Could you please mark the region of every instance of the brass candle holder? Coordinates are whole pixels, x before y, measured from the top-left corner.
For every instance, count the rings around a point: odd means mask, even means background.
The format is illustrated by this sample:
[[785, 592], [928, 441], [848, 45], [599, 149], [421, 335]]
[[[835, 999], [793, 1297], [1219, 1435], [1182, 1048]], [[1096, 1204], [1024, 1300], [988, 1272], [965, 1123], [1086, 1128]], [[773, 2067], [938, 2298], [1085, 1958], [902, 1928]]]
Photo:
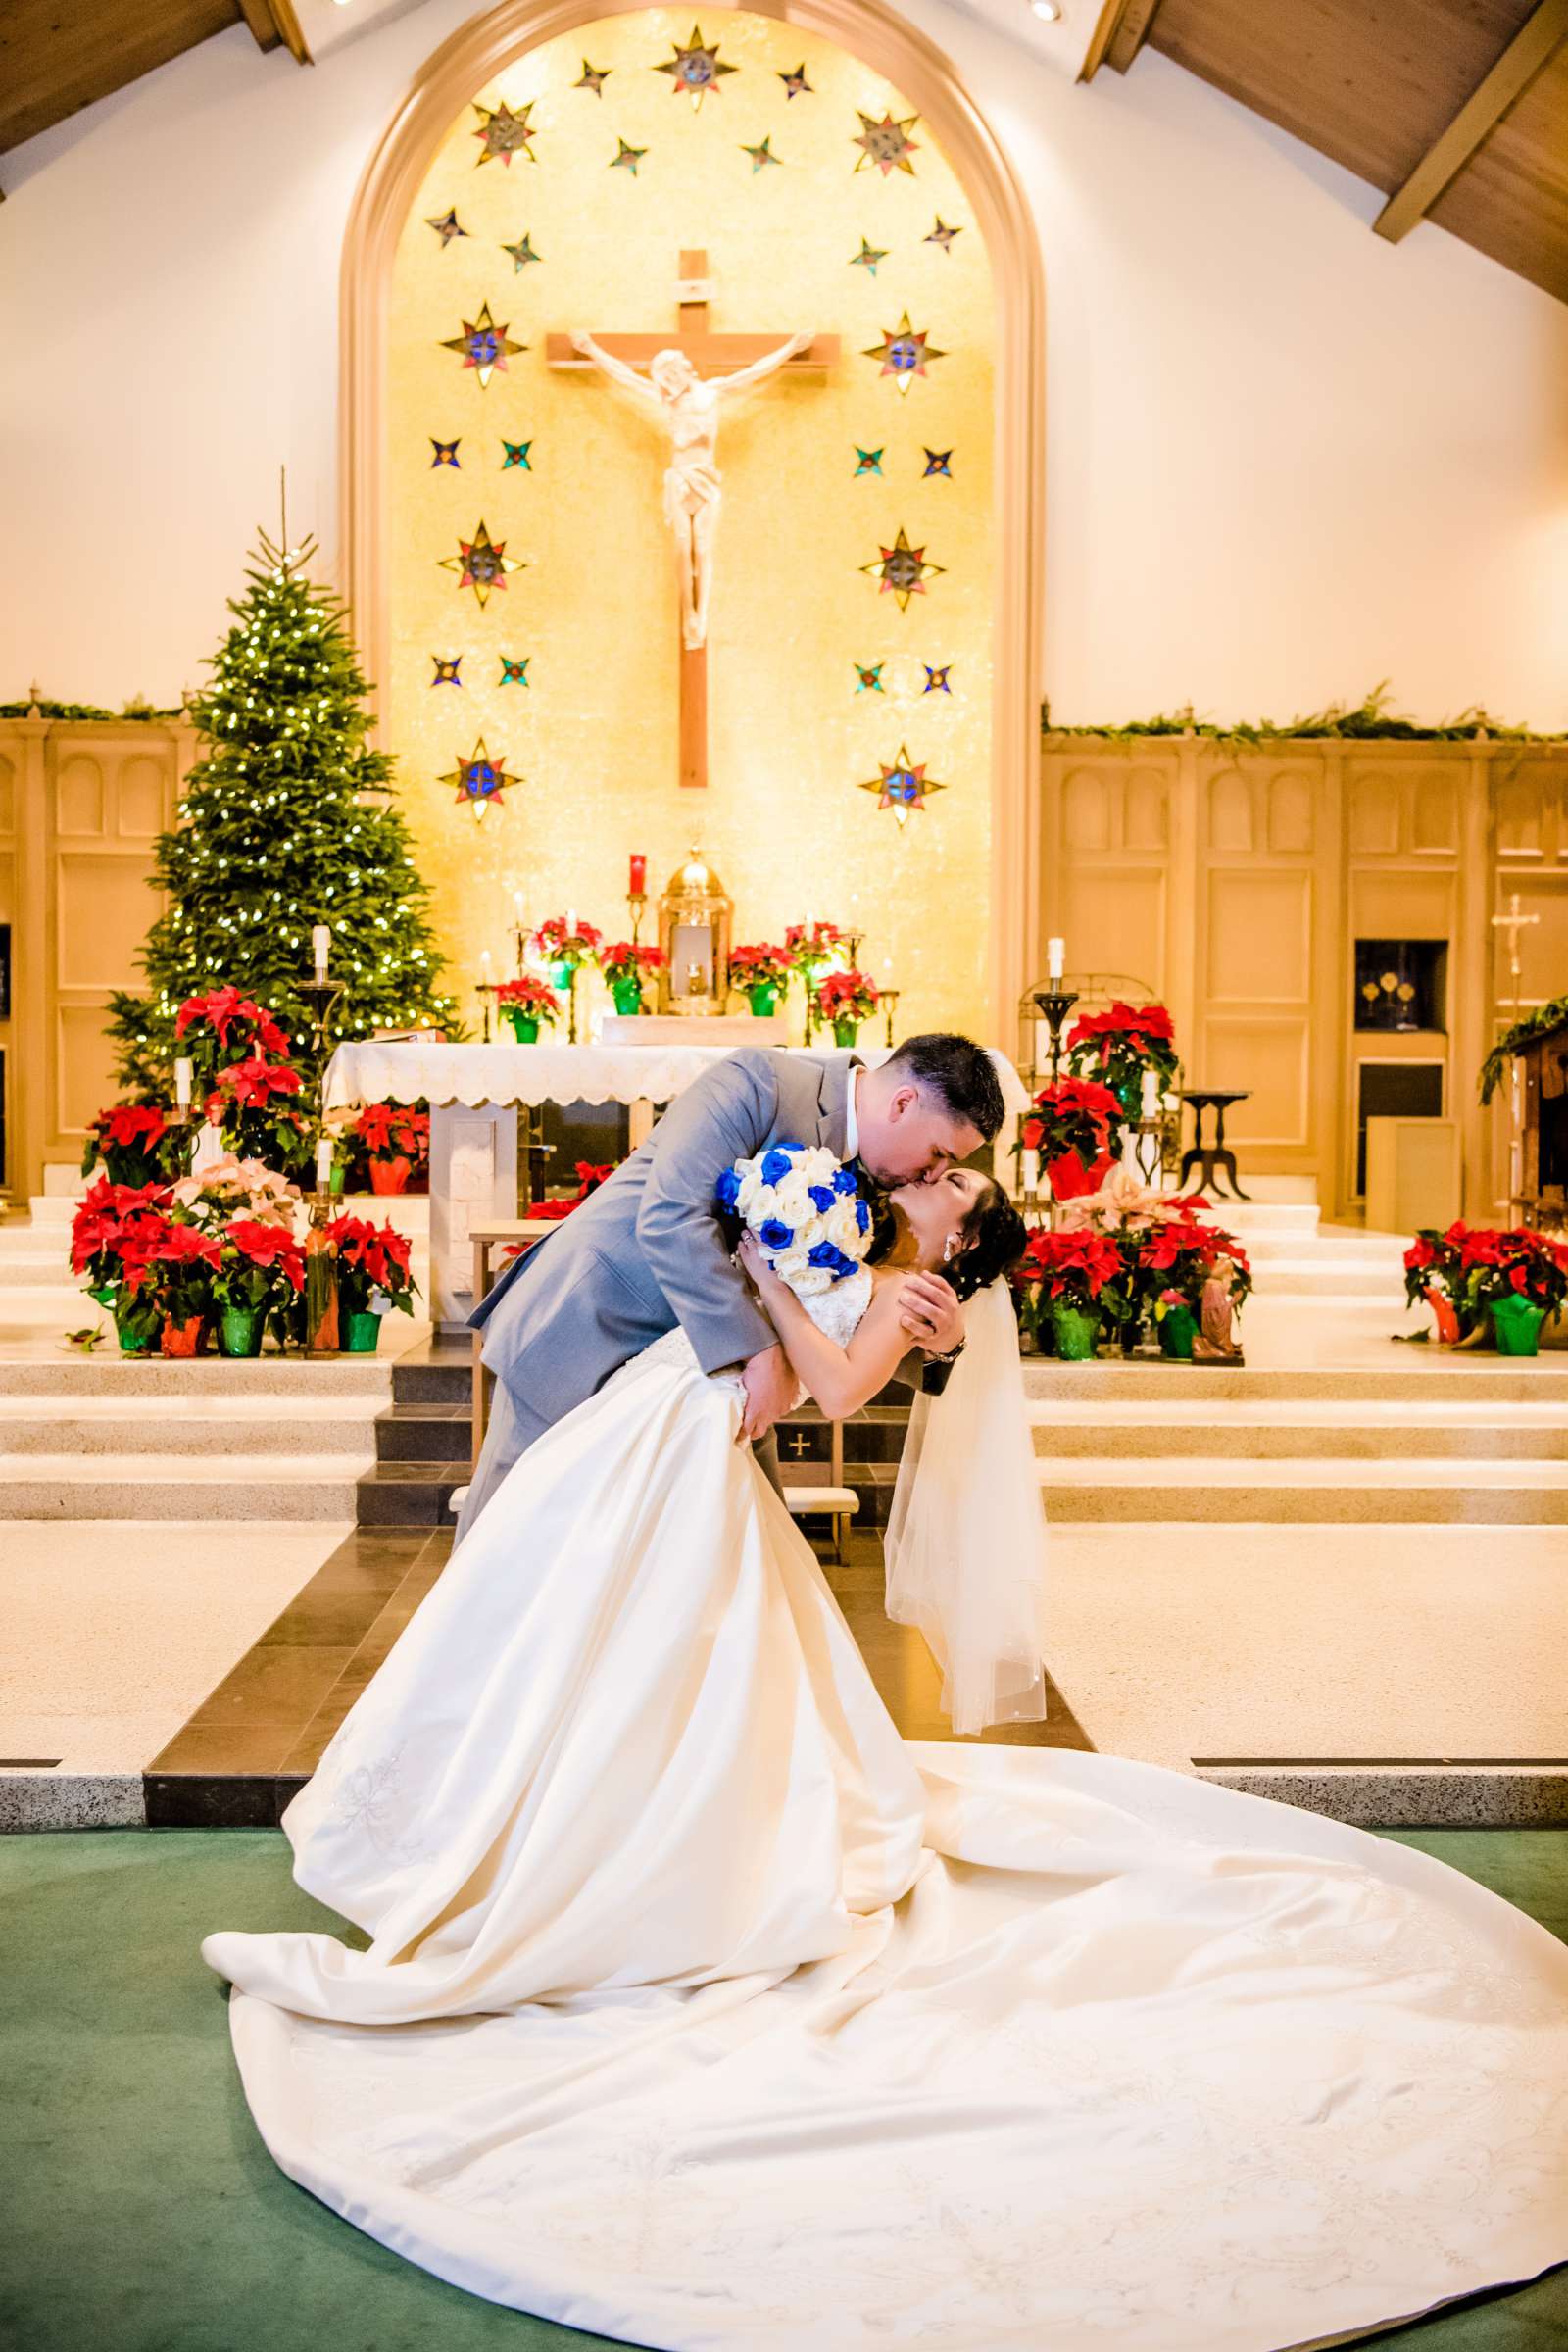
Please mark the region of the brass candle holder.
[[891, 1050], [895, 1044], [895, 1011], [901, 993], [897, 988], [884, 987], [879, 992], [880, 1002], [885, 1010], [886, 1018], [885, 1031], [886, 1043]]

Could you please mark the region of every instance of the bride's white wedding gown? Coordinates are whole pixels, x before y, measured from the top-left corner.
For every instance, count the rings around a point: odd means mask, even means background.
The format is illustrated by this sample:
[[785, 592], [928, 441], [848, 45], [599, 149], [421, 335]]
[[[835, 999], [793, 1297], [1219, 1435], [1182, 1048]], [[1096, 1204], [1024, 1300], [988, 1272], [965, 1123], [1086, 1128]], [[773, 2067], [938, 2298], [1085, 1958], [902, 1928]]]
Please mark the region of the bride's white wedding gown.
[[[367, 1953], [320, 1935], [210, 1935], [203, 1955], [232, 1983], [231, 2032], [248, 2102], [278, 2165], [351, 2223], [477, 2295], [636, 2344], [697, 2352], [916, 2345], [938, 2352], [1262, 2352], [1338, 2340], [1568, 2259], [1568, 1950], [1523, 1914], [1433, 1859], [1322, 1817], [1112, 1755], [900, 1740], [809, 1548], [736, 1436], [739, 1381], [702, 1376], [679, 1330], [635, 1359], [519, 1459], [284, 1816], [300, 1884], [374, 1937]], [[844, 1339], [870, 1289], [863, 1272], [829, 1297]]]

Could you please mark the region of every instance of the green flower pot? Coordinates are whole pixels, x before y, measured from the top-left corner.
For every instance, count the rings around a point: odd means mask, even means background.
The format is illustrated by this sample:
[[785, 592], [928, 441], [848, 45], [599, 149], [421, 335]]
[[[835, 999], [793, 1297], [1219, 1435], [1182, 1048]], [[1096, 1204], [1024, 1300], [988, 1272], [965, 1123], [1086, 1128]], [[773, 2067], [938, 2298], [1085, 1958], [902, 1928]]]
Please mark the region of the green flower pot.
[[777, 1013], [780, 991], [776, 984], [764, 984], [750, 988], [747, 992], [753, 1016], [762, 1018], [772, 1017]]
[[1093, 1359], [1100, 1324], [1099, 1311], [1093, 1308], [1081, 1309], [1064, 1300], [1056, 1300], [1052, 1306], [1052, 1321], [1056, 1343], [1056, 1353], [1062, 1360], [1079, 1361]]
[[87, 1294], [93, 1300], [112, 1312], [118, 1296], [117, 1285], [104, 1285], [89, 1290]]
[[152, 1351], [157, 1330], [137, 1325], [132, 1319], [116, 1317], [116, 1326], [120, 1351], [126, 1354], [138, 1354]]
[[836, 1019], [832, 1022], [835, 1044], [841, 1048], [853, 1048], [857, 1041], [859, 1023], [854, 1020]]
[[525, 1013], [509, 1005], [503, 1008], [513, 1029], [515, 1043], [535, 1043], [538, 1039], [540, 1024], [538, 1016]]
[[1516, 1296], [1491, 1302], [1491, 1310], [1498, 1353], [1513, 1356], [1536, 1356], [1539, 1352], [1539, 1336], [1545, 1309]]
[[267, 1307], [232, 1307], [222, 1310], [218, 1327], [218, 1349], [221, 1356], [231, 1358], [253, 1357], [260, 1355], [267, 1319]]
[[1198, 1323], [1191, 1309], [1185, 1306], [1169, 1309], [1159, 1320], [1157, 1326], [1161, 1353], [1168, 1358], [1191, 1360]]
[[643, 1010], [643, 989], [640, 981], [625, 981], [612, 984], [612, 992], [616, 1013], [623, 1016], [638, 1016]]
[[569, 961], [563, 961], [553, 967], [552, 984], [559, 993], [564, 996], [569, 996], [573, 983], [574, 965]]
[[342, 1316], [342, 1351], [353, 1353], [373, 1352], [377, 1349], [381, 1316], [369, 1311], [349, 1311]]

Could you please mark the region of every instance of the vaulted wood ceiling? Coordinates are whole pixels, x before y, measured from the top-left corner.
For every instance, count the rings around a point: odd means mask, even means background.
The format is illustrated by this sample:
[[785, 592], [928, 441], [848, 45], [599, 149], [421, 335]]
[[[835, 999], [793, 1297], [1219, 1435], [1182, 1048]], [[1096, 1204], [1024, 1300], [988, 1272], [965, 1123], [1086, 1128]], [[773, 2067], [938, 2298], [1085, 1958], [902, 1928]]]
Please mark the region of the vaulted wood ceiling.
[[1125, 73], [1146, 44], [1342, 165], [1390, 197], [1374, 227], [1396, 241], [1424, 217], [1561, 300], [1568, 301], [1568, 0], [1105, 0], [1079, 78], [1107, 66]]
[[262, 51], [285, 45], [302, 65], [311, 62], [292, 0], [4, 0], [0, 8], [0, 153], [4, 153], [163, 65], [198, 43], [242, 22], [248, 24]]

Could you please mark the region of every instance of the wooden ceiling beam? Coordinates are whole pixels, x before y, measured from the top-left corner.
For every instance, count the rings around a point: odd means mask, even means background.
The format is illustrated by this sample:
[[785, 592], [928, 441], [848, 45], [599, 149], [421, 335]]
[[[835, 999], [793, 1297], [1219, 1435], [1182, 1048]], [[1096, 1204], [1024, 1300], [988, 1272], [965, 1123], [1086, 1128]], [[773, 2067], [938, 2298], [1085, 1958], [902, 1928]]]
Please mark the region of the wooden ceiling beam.
[[1568, 0], [1541, 0], [1461, 109], [1386, 204], [1373, 224], [1377, 234], [1396, 243], [1417, 223], [1477, 152], [1504, 115], [1568, 35]]
[[261, 49], [268, 52], [280, 44], [285, 46], [300, 65], [314, 64], [314, 60], [307, 46], [293, 0], [238, 0], [241, 12]]
[[1102, 64], [1124, 74], [1146, 41], [1160, 0], [1104, 0], [1077, 78], [1081, 82], [1090, 82]]

